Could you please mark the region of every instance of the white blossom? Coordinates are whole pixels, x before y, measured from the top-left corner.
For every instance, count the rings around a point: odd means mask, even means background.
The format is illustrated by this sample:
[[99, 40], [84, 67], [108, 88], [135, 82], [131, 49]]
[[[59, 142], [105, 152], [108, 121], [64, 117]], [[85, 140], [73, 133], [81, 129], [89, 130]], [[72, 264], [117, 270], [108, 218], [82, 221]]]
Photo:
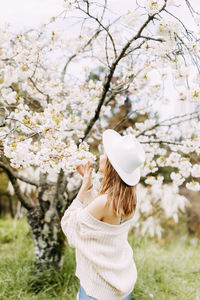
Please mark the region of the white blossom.
[[182, 175], [178, 173], [172, 172], [170, 175], [170, 176], [174, 183], [178, 186], [182, 184], [185, 180], [185, 179]]
[[137, 26], [140, 19], [140, 14], [142, 14], [138, 11], [140, 10], [133, 10], [135, 11], [128, 10], [128, 12], [126, 14], [122, 15], [121, 20], [124, 24], [129, 25], [127, 26], [135, 27]]
[[157, 1], [155, 0], [145, 0], [144, 3], [144, 5], [146, 9], [148, 14], [151, 15], [152, 15], [159, 12], [159, 10], [163, 7], [165, 2], [162, 0]]
[[186, 183], [186, 188], [193, 191], [200, 191], [200, 183], [195, 181], [191, 181], [193, 182]]
[[194, 164], [191, 169], [191, 173], [193, 177], [200, 177], [200, 165], [198, 164]]

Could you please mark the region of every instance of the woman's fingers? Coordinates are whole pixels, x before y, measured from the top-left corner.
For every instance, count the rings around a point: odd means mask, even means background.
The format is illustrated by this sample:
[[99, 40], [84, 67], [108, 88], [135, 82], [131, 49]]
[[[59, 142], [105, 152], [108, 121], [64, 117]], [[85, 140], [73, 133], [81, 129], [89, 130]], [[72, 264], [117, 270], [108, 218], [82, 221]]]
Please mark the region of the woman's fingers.
[[86, 174], [86, 173], [90, 176], [93, 170], [92, 165], [91, 163], [87, 164], [86, 163], [85, 170], [84, 174]]
[[83, 165], [79, 165], [77, 166], [76, 167], [77, 172], [78, 171], [81, 176], [85, 175], [84, 174], [84, 170]]
[[81, 175], [85, 173], [85, 171], [89, 171], [88, 170], [93, 168], [90, 168], [94, 165], [90, 162], [85, 163], [87, 164], [81, 164], [77, 166], [76, 167], [77, 170]]
[[89, 162], [87, 162], [85, 166], [86, 169], [88, 169], [93, 165]]

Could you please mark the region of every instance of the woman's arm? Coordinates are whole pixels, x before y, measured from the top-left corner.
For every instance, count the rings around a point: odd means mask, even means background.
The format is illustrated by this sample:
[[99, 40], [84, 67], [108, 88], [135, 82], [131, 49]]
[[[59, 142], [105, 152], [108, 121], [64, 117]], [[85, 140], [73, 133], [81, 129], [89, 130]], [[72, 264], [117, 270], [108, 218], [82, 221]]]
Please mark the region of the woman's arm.
[[[87, 165], [85, 169], [82, 185], [77, 195], [71, 204], [67, 209], [61, 219], [61, 226], [63, 231], [67, 238], [69, 245], [74, 248], [78, 245], [79, 241], [79, 237], [81, 228], [85, 226], [81, 220], [85, 213], [85, 209], [95, 218], [101, 220], [102, 216], [104, 216], [104, 198], [100, 197], [95, 197], [92, 193], [93, 189], [88, 190], [91, 186], [91, 178], [92, 168]], [[84, 203], [85, 197], [89, 197], [88, 192], [92, 201], [88, 206], [84, 208]]]
[[92, 171], [93, 169], [91, 163], [88, 162], [85, 166], [83, 178], [82, 184], [80, 189], [76, 197], [76, 199], [83, 203], [84, 201], [84, 197], [86, 192], [90, 189], [91, 189], [92, 183]]
[[89, 190], [90, 189], [86, 188], [85, 187], [82, 183], [82, 185], [76, 197], [76, 199], [83, 203], [85, 202], [85, 197]]

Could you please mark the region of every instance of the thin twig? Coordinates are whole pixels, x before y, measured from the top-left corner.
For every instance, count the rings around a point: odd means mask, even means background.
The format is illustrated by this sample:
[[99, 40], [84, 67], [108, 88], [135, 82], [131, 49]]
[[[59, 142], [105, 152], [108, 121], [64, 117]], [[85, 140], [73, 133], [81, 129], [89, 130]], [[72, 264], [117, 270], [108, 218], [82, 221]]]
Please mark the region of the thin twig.
[[[61, 73], [61, 80], [64, 81], [64, 77], [68, 66], [71, 61], [75, 58], [76, 58], [78, 54], [76, 53], [75, 53], [69, 57]], [[86, 49], [88, 45], [90, 45], [93, 40], [96, 39], [102, 30], [97, 30], [92, 36], [85, 44], [82, 49], [84, 50]]]
[[179, 145], [183, 146], [185, 144], [181, 143], [180, 143], [172, 141], [166, 141], [158, 140], [154, 140], [152, 141], [146, 141], [142, 142], [142, 141], [139, 143], [143, 144], [147, 144], [156, 143], [163, 144], [161, 143], [168, 144]]
[[47, 100], [47, 102], [48, 104], [50, 99], [49, 95], [43, 92], [38, 88], [36, 84], [32, 79], [33, 78], [29, 77], [28, 78], [31, 82], [38, 92], [45, 96], [46, 96]]
[[[157, 123], [151, 127], [144, 130], [137, 135], [135, 136], [138, 137], [142, 135], [147, 131], [155, 129], [156, 127], [165, 126], [170, 126], [179, 124], [177, 123], [172, 123], [168, 125], [169, 124], [163, 124], [164, 122], [169, 121], [180, 118], [182, 118], [189, 115], [197, 114], [200, 112], [191, 112], [193, 113], [183, 114], [185, 115], [176, 116], [163, 120], [158, 123]], [[178, 123], [183, 122], [186, 120], [183, 120]], [[197, 117], [199, 116], [195, 116], [195, 118]]]
[[105, 27], [98, 18], [97, 18], [93, 16], [88, 12], [83, 9], [80, 6], [76, 8], [80, 10], [89, 16], [90, 18], [95, 20], [107, 33], [110, 39], [113, 46], [113, 50], [115, 55], [115, 59], [117, 57], [117, 53], [114, 41], [112, 35], [110, 33], [108, 27], [109, 29], [109, 26]]

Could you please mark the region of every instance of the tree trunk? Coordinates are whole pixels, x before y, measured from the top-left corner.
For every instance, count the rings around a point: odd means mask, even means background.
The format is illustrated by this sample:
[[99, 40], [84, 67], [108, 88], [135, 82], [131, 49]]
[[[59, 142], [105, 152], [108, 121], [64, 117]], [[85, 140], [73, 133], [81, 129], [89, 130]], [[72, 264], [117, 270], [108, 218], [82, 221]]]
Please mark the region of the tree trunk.
[[[52, 268], [56, 269], [60, 269], [62, 265], [64, 257], [65, 242], [66, 240], [65, 236], [61, 229], [60, 222], [62, 216], [65, 210], [71, 203], [77, 193], [79, 188], [72, 192], [67, 191], [67, 185], [68, 181], [62, 168], [58, 174], [56, 183], [47, 180], [47, 173], [40, 172], [40, 177], [39, 181], [32, 181], [16, 173], [10, 166], [6, 158], [3, 155], [0, 160], [0, 166], [5, 170], [19, 200], [21, 204], [27, 211], [27, 220], [31, 228], [34, 242], [35, 265], [38, 270], [48, 269]], [[27, 195], [21, 191], [18, 179], [33, 185], [37, 187], [35, 199], [30, 195]], [[74, 173], [69, 173], [69, 179]]]
[[40, 206], [38, 206], [28, 211], [27, 218], [28, 222], [30, 225], [32, 232], [34, 243], [35, 264], [37, 268], [42, 270], [48, 268], [53, 267], [57, 269], [60, 269], [62, 265], [64, 257], [65, 238], [60, 226], [60, 219], [56, 210], [49, 209], [45, 214], [43, 214]]

